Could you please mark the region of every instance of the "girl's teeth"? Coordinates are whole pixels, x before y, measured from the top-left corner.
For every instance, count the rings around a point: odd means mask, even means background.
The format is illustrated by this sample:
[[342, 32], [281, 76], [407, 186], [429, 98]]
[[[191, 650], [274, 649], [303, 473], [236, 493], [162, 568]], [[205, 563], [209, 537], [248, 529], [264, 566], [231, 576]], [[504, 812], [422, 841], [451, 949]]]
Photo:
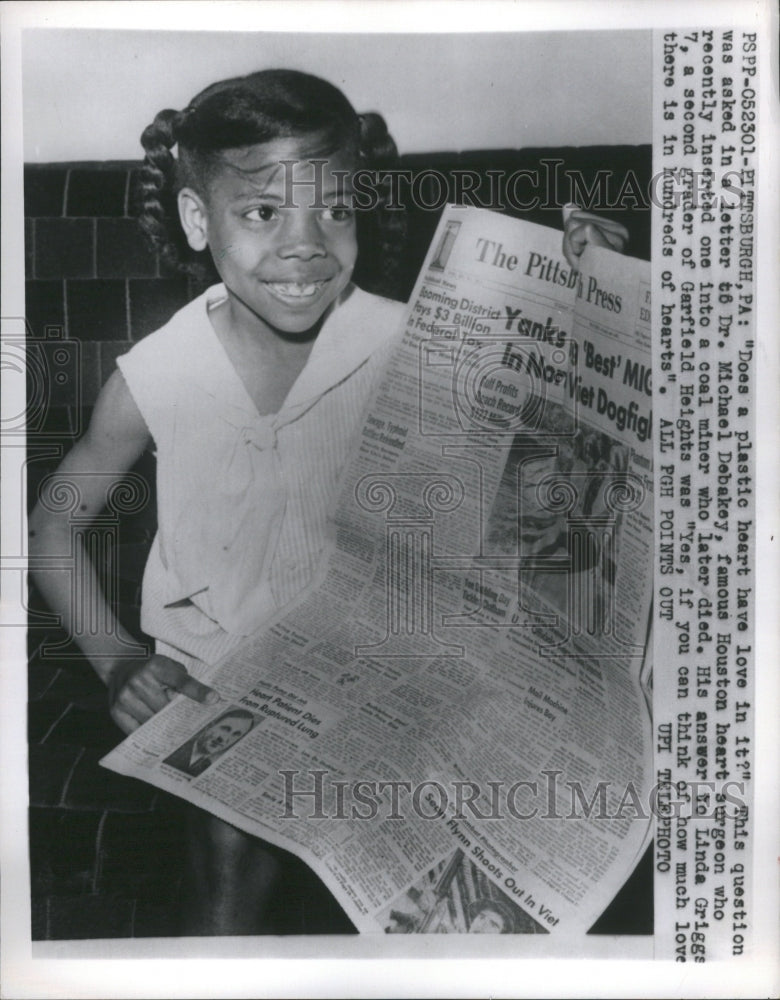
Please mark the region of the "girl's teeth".
[[290, 297], [308, 297], [313, 295], [323, 286], [324, 280], [307, 284], [287, 283], [272, 283], [272, 287], [277, 290], [280, 294]]

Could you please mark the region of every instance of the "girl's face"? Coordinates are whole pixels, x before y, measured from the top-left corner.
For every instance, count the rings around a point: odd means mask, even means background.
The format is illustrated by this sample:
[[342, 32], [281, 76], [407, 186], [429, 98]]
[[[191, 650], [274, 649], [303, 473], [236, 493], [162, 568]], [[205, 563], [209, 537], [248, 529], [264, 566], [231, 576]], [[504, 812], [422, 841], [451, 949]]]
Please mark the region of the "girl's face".
[[311, 329], [349, 283], [358, 253], [349, 179], [355, 165], [350, 156], [339, 153], [327, 158], [306, 153], [300, 139], [282, 139], [227, 153], [226, 162], [211, 182], [205, 198], [187, 188], [178, 196], [182, 222], [192, 249], [210, 249], [217, 270], [236, 306], [282, 334], [298, 335]]

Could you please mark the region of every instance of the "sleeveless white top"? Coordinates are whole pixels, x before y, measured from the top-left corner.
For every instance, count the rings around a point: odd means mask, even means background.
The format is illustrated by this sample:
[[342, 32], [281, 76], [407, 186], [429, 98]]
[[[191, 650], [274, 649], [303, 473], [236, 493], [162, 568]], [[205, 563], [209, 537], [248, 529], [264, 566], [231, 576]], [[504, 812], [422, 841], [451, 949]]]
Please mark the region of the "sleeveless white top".
[[197, 669], [197, 661], [210, 663], [223, 656], [293, 599], [311, 581], [329, 534], [328, 512], [361, 415], [399, 327], [404, 306], [349, 286], [327, 316], [304, 367], [278, 413], [260, 416], [215, 332], [208, 311], [227, 298], [224, 285], [216, 285], [179, 311], [166, 326], [148, 336], [116, 361], [153, 438], [157, 456], [158, 528], [143, 577], [141, 627], [157, 640], [157, 649]]

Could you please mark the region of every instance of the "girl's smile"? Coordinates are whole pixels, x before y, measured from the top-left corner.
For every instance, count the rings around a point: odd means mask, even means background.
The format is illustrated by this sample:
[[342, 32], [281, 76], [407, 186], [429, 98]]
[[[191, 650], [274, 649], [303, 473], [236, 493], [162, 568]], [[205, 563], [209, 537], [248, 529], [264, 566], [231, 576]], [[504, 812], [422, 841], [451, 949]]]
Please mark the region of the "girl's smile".
[[271, 282], [265, 283], [270, 292], [282, 301], [288, 304], [295, 304], [296, 300], [301, 303], [305, 303], [317, 296], [329, 283], [333, 279], [324, 279], [307, 283]]
[[181, 219], [193, 249], [211, 248], [216, 268], [228, 291], [235, 320], [244, 325], [259, 322], [276, 333], [298, 335], [311, 330], [350, 282], [357, 255], [356, 226], [350, 203], [351, 190], [347, 178], [354, 165], [353, 157], [339, 152], [327, 158], [313, 156], [300, 139], [279, 139], [243, 150], [228, 151], [205, 196], [186, 188], [179, 195]]

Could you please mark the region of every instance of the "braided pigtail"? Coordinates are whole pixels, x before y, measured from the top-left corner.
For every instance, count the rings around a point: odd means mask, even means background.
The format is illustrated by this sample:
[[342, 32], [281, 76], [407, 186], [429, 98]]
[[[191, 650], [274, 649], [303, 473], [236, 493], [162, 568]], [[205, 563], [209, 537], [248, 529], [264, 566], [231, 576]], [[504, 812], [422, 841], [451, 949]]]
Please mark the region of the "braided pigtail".
[[390, 177], [381, 174], [398, 168], [399, 162], [397, 147], [381, 115], [371, 112], [360, 115], [360, 160], [364, 167], [377, 172], [374, 188], [378, 196], [376, 207], [372, 211], [358, 213], [358, 235], [360, 254], [355, 273], [355, 281], [367, 290], [392, 298], [406, 299], [406, 291], [403, 286], [404, 254], [406, 239], [406, 218], [404, 210], [399, 207], [391, 208], [392, 184]]
[[141, 141], [145, 154], [144, 164], [138, 175], [136, 194], [139, 211], [139, 222], [152, 247], [167, 264], [176, 267], [180, 259], [174, 233], [172, 214], [177, 175], [176, 161], [171, 150], [176, 143], [176, 129], [181, 120], [181, 113], [168, 109], [160, 112], [142, 134]]
[[137, 179], [135, 194], [139, 223], [151, 246], [163, 263], [173, 270], [183, 272], [200, 279], [211, 273], [207, 263], [195, 259], [178, 222], [177, 193], [181, 184], [180, 167], [172, 151], [177, 142], [186, 113], [168, 109], [160, 112], [142, 134], [141, 142], [146, 155]]
[[395, 142], [389, 133], [384, 119], [379, 113], [369, 112], [359, 115], [360, 129], [360, 152], [362, 157], [372, 166], [378, 169], [387, 168], [397, 165], [398, 159], [398, 152]]

